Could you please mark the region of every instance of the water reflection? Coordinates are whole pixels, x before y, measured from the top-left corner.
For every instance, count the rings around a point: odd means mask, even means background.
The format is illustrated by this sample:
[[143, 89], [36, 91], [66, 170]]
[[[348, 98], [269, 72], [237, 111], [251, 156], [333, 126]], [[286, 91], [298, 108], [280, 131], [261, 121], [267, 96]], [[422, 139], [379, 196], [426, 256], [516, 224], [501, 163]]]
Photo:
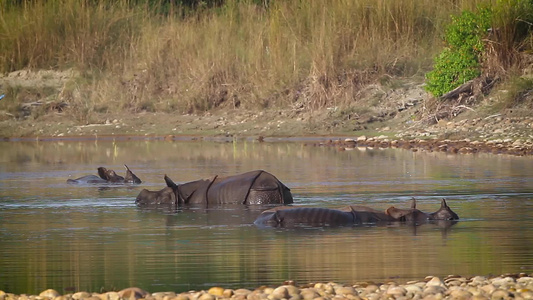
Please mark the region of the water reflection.
[[[429, 274], [483, 275], [510, 272], [533, 272], [533, 162], [531, 158], [487, 155], [460, 155], [372, 149], [340, 152], [332, 148], [309, 147], [301, 143], [259, 143], [244, 141], [235, 143], [142, 141], [104, 142], [2, 142], [0, 153], [0, 238], [2, 249], [0, 260], [0, 289], [17, 293], [36, 293], [50, 287], [62, 292], [72, 290], [100, 291], [138, 286], [149, 291], [202, 289], [215, 285], [252, 288], [264, 284], [279, 284], [289, 278], [301, 283], [330, 280], [348, 283], [365, 280], [383, 281], [392, 278], [403, 280], [418, 279]], [[404, 225], [327, 228], [314, 227], [285, 229], [259, 228], [252, 224], [261, 210], [253, 207], [185, 208], [170, 211], [138, 209], [133, 202], [140, 189], [160, 190], [164, 185], [163, 175], [167, 174], [177, 181], [182, 182], [219, 175], [230, 175], [254, 169], [264, 169], [274, 174], [292, 190], [296, 205], [331, 207], [362, 205], [383, 209], [390, 206], [406, 207], [411, 197], [416, 196], [421, 211], [434, 211], [443, 196], [462, 219], [452, 226], [430, 224], [414, 227]], [[95, 173], [98, 166], [121, 170], [126, 163], [144, 182], [139, 186], [73, 186], [66, 183], [67, 179]]]

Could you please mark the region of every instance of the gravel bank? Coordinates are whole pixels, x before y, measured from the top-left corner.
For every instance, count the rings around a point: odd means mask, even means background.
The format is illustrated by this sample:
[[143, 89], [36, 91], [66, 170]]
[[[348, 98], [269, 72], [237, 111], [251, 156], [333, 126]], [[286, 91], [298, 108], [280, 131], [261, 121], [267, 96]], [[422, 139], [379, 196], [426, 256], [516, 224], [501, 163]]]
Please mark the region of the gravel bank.
[[456, 154], [490, 153], [495, 154], [504, 154], [520, 156], [526, 156], [533, 155], [533, 139], [521, 140], [505, 139], [483, 140], [485, 141], [466, 139], [421, 139], [417, 138], [411, 139], [390, 139], [385, 136], [372, 137], [368, 138], [364, 135], [359, 137], [334, 140], [329, 140], [325, 142], [311, 144], [317, 146], [333, 146], [337, 147], [341, 150], [349, 150], [356, 147], [389, 148], [397, 148], [408, 149], [413, 151], [444, 152]]
[[378, 284], [369, 282], [361, 282], [351, 285], [332, 283], [315, 283], [299, 286], [289, 282], [277, 287], [260, 287], [254, 290], [244, 289], [225, 289], [221, 287], [213, 287], [206, 291], [193, 291], [181, 293], [167, 292], [157, 292], [151, 293], [135, 287], [129, 288], [116, 292], [97, 293], [81, 292], [62, 295], [51, 289], [46, 290], [37, 295], [16, 295], [0, 291], [0, 300], [96, 300], [119, 300], [123, 299], [134, 300], [140, 299], [155, 300], [214, 300], [221, 299], [254, 300], [266, 299], [270, 300], [285, 299], [295, 300], [358, 299], [492, 299], [533, 299], [533, 278], [531, 274], [519, 273], [521, 274], [507, 274], [496, 277], [475, 276], [470, 278], [451, 275], [445, 278], [429, 276], [422, 280], [409, 282], [402, 284], [391, 282]]

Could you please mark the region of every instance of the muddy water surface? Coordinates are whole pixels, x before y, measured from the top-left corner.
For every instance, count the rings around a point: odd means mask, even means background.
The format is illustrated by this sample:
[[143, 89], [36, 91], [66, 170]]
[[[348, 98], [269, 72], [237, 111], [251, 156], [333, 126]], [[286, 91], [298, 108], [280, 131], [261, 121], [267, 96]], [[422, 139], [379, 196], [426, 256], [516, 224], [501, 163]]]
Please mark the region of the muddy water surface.
[[[51, 287], [63, 293], [81, 290], [98, 292], [136, 286], [152, 292], [198, 290], [217, 285], [232, 288], [279, 284], [290, 278], [301, 284], [319, 281], [353, 282], [419, 279], [427, 275], [494, 275], [509, 272], [533, 272], [533, 158], [487, 155], [453, 155], [395, 150], [364, 150], [342, 151], [332, 148], [307, 146], [299, 142], [263, 142], [241, 141], [228, 143], [191, 141], [170, 142], [158, 141], [64, 141], [60, 142], [2, 142], [0, 148], [0, 290], [16, 293], [36, 293]], [[340, 228], [257, 228], [252, 223], [262, 209], [250, 207], [197, 207], [172, 211], [141, 210], [135, 206], [134, 199], [142, 188], [157, 190], [164, 186], [163, 175], [167, 174], [178, 183], [217, 175], [230, 175], [255, 169], [264, 169], [274, 174], [292, 190], [296, 205], [337, 207], [352, 204], [384, 209], [390, 206], [405, 207], [412, 196], [418, 198], [418, 208], [424, 211], [436, 211], [443, 196], [462, 219], [451, 227], [428, 224], [416, 227], [403, 225], [384, 227], [369, 226]], [[66, 183], [67, 179], [95, 173], [98, 166], [110, 167], [123, 176], [125, 163], [145, 182], [140, 186], [74, 186]]]

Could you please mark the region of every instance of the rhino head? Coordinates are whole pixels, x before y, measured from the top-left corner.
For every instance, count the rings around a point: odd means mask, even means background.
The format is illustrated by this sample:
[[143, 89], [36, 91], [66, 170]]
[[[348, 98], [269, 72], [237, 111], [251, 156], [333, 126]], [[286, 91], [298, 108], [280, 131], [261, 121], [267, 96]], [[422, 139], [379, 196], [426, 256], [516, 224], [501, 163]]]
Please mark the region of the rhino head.
[[158, 191], [151, 191], [144, 189], [139, 193], [136, 199], [136, 204], [140, 206], [161, 205], [161, 204], [168, 205], [177, 206], [185, 201], [180, 196], [180, 192], [177, 184], [175, 184], [165, 173], [164, 179], [167, 185], [168, 186]]
[[96, 170], [98, 170], [98, 174], [100, 177], [108, 182], [115, 183], [120, 182], [124, 182], [124, 177], [117, 175], [114, 170], [108, 169], [107, 169], [104, 167], [100, 167]]
[[445, 199], [443, 198], [441, 201], [441, 207], [435, 212], [428, 214], [429, 219], [432, 220], [458, 220], [459, 218], [457, 214], [451, 210], [447, 204]]
[[393, 207], [391, 207], [386, 210], [386, 214], [397, 220], [415, 223], [423, 223], [429, 220], [458, 220], [459, 218], [457, 214], [452, 211], [446, 203], [445, 199], [442, 199], [441, 203], [441, 207], [436, 212], [430, 213], [425, 213], [421, 211], [416, 208], [416, 201], [413, 197], [411, 204], [411, 208], [407, 209], [400, 209]]

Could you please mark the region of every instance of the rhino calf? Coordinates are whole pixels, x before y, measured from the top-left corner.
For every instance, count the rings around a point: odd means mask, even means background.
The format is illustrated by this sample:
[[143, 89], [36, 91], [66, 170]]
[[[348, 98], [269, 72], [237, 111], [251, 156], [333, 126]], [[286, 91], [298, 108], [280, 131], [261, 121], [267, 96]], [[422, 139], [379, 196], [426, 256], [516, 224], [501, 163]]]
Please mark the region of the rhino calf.
[[85, 176], [75, 179], [68, 179], [66, 183], [75, 184], [104, 184], [108, 183], [117, 184], [123, 183], [134, 184], [138, 184], [142, 183], [141, 179], [132, 172], [127, 165], [123, 165], [126, 169], [126, 173], [125, 177], [116, 174], [114, 170], [108, 169], [101, 167], [97, 168], [99, 176], [93, 175], [89, 175]]

